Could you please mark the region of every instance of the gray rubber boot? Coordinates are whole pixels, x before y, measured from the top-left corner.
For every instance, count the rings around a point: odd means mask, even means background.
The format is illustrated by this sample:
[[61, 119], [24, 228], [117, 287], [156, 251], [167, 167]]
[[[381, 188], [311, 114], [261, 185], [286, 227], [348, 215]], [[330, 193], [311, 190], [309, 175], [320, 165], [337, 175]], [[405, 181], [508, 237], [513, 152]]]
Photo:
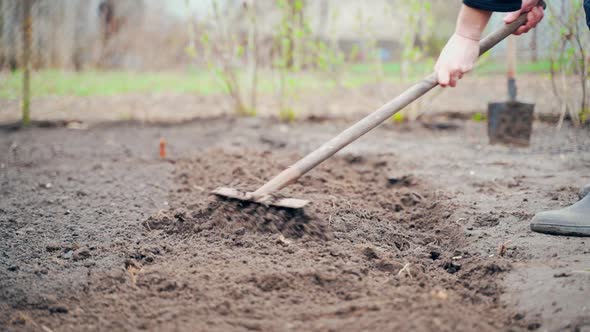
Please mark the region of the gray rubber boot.
[[589, 194], [590, 194], [590, 184], [585, 185], [580, 191], [580, 198], [584, 198], [585, 197]]
[[586, 195], [583, 199], [573, 205], [560, 210], [556, 210], [537, 213], [531, 223], [531, 230], [537, 232], [555, 235], [580, 236], [590, 236], [590, 195]]

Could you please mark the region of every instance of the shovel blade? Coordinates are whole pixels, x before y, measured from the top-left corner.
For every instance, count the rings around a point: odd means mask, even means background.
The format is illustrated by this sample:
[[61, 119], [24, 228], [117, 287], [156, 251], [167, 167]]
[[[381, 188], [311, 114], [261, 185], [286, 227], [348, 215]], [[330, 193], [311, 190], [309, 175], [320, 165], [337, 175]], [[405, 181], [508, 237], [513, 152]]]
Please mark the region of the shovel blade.
[[291, 198], [279, 198], [268, 195], [266, 197], [258, 198], [254, 199], [252, 193], [237, 189], [233, 188], [223, 187], [219, 187], [212, 191], [212, 194], [223, 198], [227, 198], [231, 199], [260, 204], [267, 206], [271, 206], [280, 208], [295, 209], [301, 209], [311, 202], [306, 200]]
[[515, 101], [508, 101], [510, 102], [489, 103], [488, 108], [488, 135], [490, 144], [502, 144], [527, 147], [529, 144], [532, 131], [533, 116], [534, 110], [534, 104], [523, 103]]

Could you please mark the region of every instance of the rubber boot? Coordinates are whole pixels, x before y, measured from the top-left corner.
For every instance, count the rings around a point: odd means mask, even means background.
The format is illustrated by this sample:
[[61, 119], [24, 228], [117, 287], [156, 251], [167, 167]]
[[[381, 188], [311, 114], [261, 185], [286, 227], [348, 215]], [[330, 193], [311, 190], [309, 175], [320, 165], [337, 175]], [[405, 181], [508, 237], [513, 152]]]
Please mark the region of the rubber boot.
[[576, 236], [590, 236], [590, 195], [586, 195], [583, 199], [571, 206], [558, 210], [548, 211], [537, 213], [531, 223], [531, 230], [537, 232], [555, 235]]

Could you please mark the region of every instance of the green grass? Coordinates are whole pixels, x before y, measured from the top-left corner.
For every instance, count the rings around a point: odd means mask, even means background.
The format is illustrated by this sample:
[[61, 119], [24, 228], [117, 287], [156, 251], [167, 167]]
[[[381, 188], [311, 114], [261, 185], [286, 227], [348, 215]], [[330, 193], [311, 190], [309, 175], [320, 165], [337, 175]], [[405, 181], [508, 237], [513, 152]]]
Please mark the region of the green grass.
[[[372, 72], [375, 70], [376, 64], [366, 63], [356, 63], [349, 65], [349, 69], [350, 73], [355, 74], [367, 74]], [[383, 71], [385, 75], [400, 75], [401, 69], [401, 63], [383, 63], [382, 65]]]
[[[108, 96], [137, 93], [192, 93], [200, 95], [212, 95], [225, 93], [225, 88], [214, 74], [206, 71], [189, 70], [185, 72], [136, 72], [114, 71], [85, 71], [80, 73], [68, 71], [44, 70], [32, 73], [32, 93], [34, 97], [53, 96]], [[296, 90], [329, 90], [335, 88], [335, 83], [324, 74], [313, 72], [305, 72], [291, 75], [287, 82], [288, 88]], [[0, 99], [19, 99], [22, 81], [22, 75], [19, 71], [13, 74], [7, 73], [0, 77]], [[354, 88], [375, 80], [372, 74], [363, 74], [343, 75], [343, 84], [347, 87]], [[263, 93], [273, 93], [278, 83], [269, 71], [260, 74], [259, 85], [259, 91]]]
[[[151, 73], [141, 73], [110, 71], [85, 71], [81, 73], [51, 70], [35, 71], [32, 76], [32, 91], [34, 96], [107, 96], [130, 93], [187, 92], [193, 92], [206, 95], [223, 92], [220, 85], [210, 84], [211, 75], [206, 73], [200, 74], [186, 74], [173, 72]], [[22, 74], [17, 72], [8, 76], [5, 82], [0, 83], [0, 98], [11, 99], [19, 98], [22, 79]]]
[[[546, 74], [550, 73], [550, 61], [546, 60], [535, 62], [530, 62], [518, 63], [517, 68], [517, 73], [522, 74]], [[478, 74], [495, 74], [502, 73], [506, 72], [506, 68], [505, 64], [497, 62], [486, 62], [477, 67], [475, 71]]]
[[[528, 62], [518, 63], [517, 72], [521, 74], [538, 73], [538, 74], [549, 73], [550, 69], [550, 63], [548, 59], [535, 62]], [[496, 62], [488, 61], [478, 65], [474, 71], [477, 74], [503, 74], [506, 70], [506, 65], [501, 62]], [[373, 64], [362, 63], [360, 64], [351, 64], [349, 68], [351, 73], [364, 74], [374, 71], [375, 65]], [[386, 75], [395, 75], [399, 76], [401, 71], [401, 67], [400, 63], [383, 63], [383, 70]], [[413, 64], [411, 70], [416, 73], [430, 73], [433, 69], [432, 61], [428, 62]]]
[[487, 121], [487, 115], [479, 112], [477, 112], [473, 114], [471, 119], [473, 120], [471, 121], [480, 122]]
[[[110, 96], [123, 94], [144, 93], [192, 93], [200, 95], [207, 95], [224, 94], [224, 88], [215, 75], [205, 70], [190, 69], [186, 71], [152, 72], [98, 71], [86, 71], [78, 73], [69, 71], [43, 70], [34, 72], [32, 76], [32, 92], [34, 97], [45, 96]], [[290, 90], [295, 91], [327, 91], [335, 88], [335, 83], [327, 74], [319, 72], [304, 72], [291, 75], [287, 83]], [[356, 88], [376, 81], [375, 64], [347, 64], [342, 75], [342, 84], [348, 88]], [[0, 78], [0, 98], [14, 100], [20, 97], [22, 78], [21, 73], [17, 72], [13, 74], [3, 72]], [[534, 63], [519, 63], [519, 73], [549, 73], [549, 61], [542, 61]], [[259, 81], [261, 93], [274, 93], [278, 83], [269, 70], [261, 73]], [[501, 74], [505, 72], [505, 67], [502, 63], [485, 62], [474, 71], [478, 75]], [[401, 67], [399, 63], [386, 63], [382, 66], [386, 82], [399, 82]], [[431, 71], [432, 63], [413, 64], [412, 70], [413, 74], [407, 80], [415, 81]]]

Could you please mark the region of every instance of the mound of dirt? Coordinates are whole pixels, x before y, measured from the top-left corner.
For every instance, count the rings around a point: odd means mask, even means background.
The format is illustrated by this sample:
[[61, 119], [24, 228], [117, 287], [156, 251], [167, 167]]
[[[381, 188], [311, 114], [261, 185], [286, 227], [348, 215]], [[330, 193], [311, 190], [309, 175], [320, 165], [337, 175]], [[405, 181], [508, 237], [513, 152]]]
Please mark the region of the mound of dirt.
[[319, 219], [308, 216], [303, 210], [281, 209], [248, 202], [217, 198], [213, 198], [207, 207], [192, 212], [181, 208], [168, 211], [161, 211], [151, 216], [144, 222], [144, 226], [149, 229], [162, 229], [171, 234], [198, 234], [204, 232], [217, 232], [221, 234], [229, 234], [242, 235], [246, 232], [256, 232], [278, 234], [293, 238], [299, 238], [306, 236], [326, 240], [329, 236], [327, 225]]
[[[436, 195], [428, 190], [414, 178], [412, 187], [392, 187], [389, 182], [387, 161], [351, 155], [333, 158], [284, 190], [283, 195], [308, 199], [313, 203], [303, 210], [293, 210], [268, 207], [258, 204], [217, 198], [209, 193], [220, 185], [252, 190], [276, 173], [287, 167], [288, 163], [298, 159], [297, 155], [276, 155], [269, 159], [269, 152], [249, 151], [245, 153], [234, 154], [218, 150], [212, 150], [195, 160], [179, 162], [175, 178], [180, 185], [172, 197], [169, 210], [156, 213], [143, 222], [147, 229], [159, 229], [171, 234], [189, 235], [214, 233], [219, 236], [240, 235], [246, 232], [280, 234], [289, 238], [312, 238], [324, 240], [335, 239], [354, 241], [359, 240], [377, 242], [396, 251], [403, 251], [435, 242], [433, 235], [423, 231], [408, 237], [408, 231], [429, 229], [437, 234], [444, 229], [432, 229], [446, 214]], [[450, 235], [449, 242], [459, 238], [455, 235]], [[250, 165], [258, 165], [254, 170]]]
[[[309, 316], [308, 307], [332, 307], [334, 312], [324, 314], [345, 319], [355, 317], [361, 312], [377, 320], [373, 323], [366, 322], [356, 327], [372, 327], [377, 329], [389, 327], [432, 329], [436, 317], [427, 318], [435, 307], [448, 320], [468, 324], [448, 326], [467, 328], [498, 329], [504, 321], [479, 321], [476, 315], [467, 318], [463, 313], [470, 311], [485, 312], [488, 318], [501, 291], [498, 285], [498, 274], [508, 270], [509, 266], [462, 251], [465, 240], [461, 227], [447, 219], [450, 215], [449, 198], [432, 189], [420, 179], [410, 175], [412, 185], [391, 185], [391, 171], [400, 169], [391, 156], [364, 156], [346, 155], [332, 158], [283, 191], [282, 195], [307, 199], [313, 203], [302, 211], [292, 211], [230, 200], [219, 200], [208, 193], [220, 185], [252, 190], [299, 158], [299, 155], [251, 151], [236, 153], [212, 149], [197, 159], [177, 162], [175, 177], [178, 187], [171, 195], [170, 209], [151, 216], [144, 223], [145, 228], [177, 237], [202, 239], [199, 251], [215, 252], [224, 257], [233, 252], [248, 269], [234, 264], [230, 272], [238, 275], [229, 282], [231, 305], [219, 304], [224, 308], [219, 315], [240, 315], [241, 309], [252, 308], [251, 302], [264, 298], [268, 305], [254, 305], [255, 311], [268, 311], [285, 318], [288, 311], [297, 317], [323, 321], [321, 316]], [[393, 323], [385, 318], [389, 310], [420, 316], [417, 322]], [[279, 268], [266, 265], [264, 256], [282, 262]], [[273, 323], [259, 325], [260, 329], [273, 328]], [[343, 306], [341, 301], [358, 303], [351, 307]], [[208, 258], [204, 258], [203, 266], [213, 264]], [[247, 249], [248, 255], [236, 254]]]

